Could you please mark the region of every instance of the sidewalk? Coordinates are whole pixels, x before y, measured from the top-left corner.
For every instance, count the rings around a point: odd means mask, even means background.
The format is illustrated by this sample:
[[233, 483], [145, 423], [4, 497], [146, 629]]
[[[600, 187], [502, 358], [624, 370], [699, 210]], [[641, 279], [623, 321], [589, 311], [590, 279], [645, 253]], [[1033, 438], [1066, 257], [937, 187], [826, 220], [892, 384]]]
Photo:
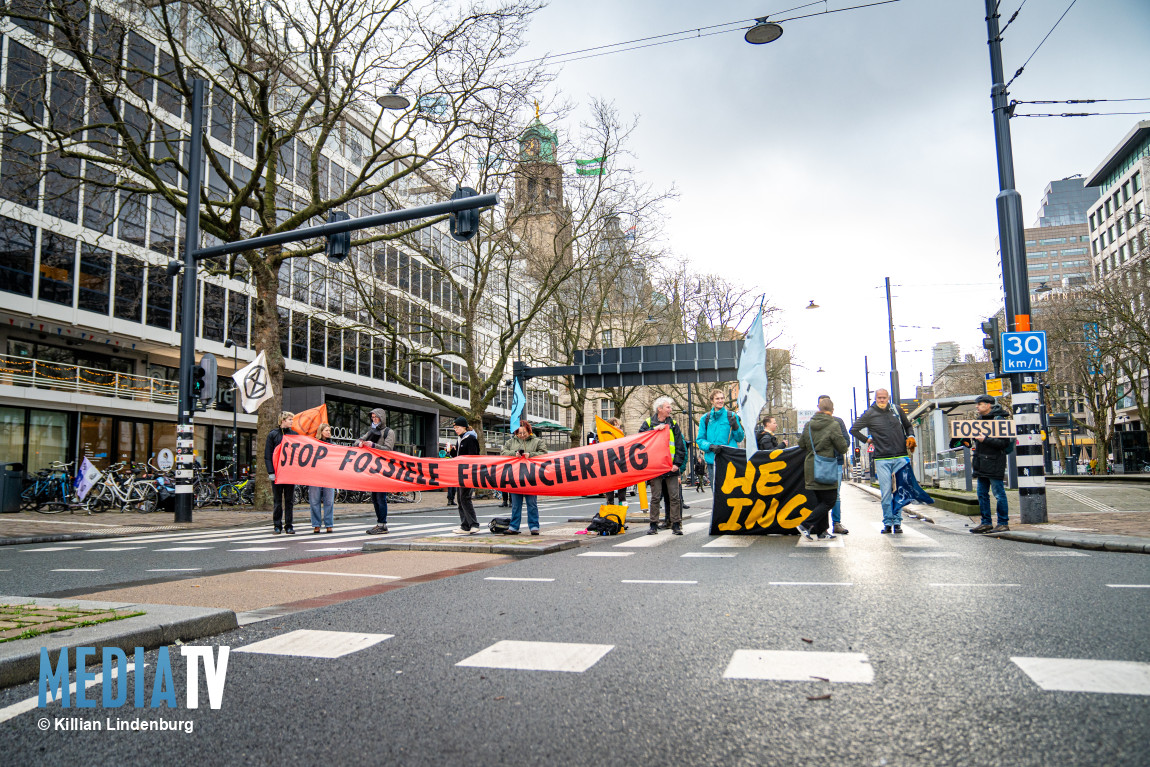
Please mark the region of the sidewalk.
[[[1009, 532], [989, 534], [988, 537], [1082, 549], [1150, 553], [1150, 510], [1109, 513], [1101, 512], [1079, 513], [1058, 511], [1052, 503], [1048, 508], [1048, 522], [1044, 524], [1024, 525], [1011, 522]], [[945, 510], [936, 505], [913, 504], [907, 508], [916, 513], [923, 512], [940, 526], [957, 532], [966, 531], [977, 524], [977, 518]], [[846, 483], [877, 498], [881, 497], [879, 490], [865, 483]], [[1018, 507], [1018, 495], [1015, 491], [1007, 493], [1011, 511], [1016, 518]]]
[[[35, 512], [0, 514], [0, 546], [16, 544], [44, 543], [108, 538], [153, 532], [190, 531], [242, 527], [263, 524], [271, 525], [271, 511], [259, 511], [247, 506], [194, 509], [192, 523], [176, 524], [171, 513], [155, 512], [150, 514], [110, 512], [92, 515], [77, 513], [43, 514]], [[415, 504], [389, 502], [389, 517], [436, 510], [454, 511], [455, 507], [447, 505], [445, 494], [440, 492], [423, 493], [421, 501]], [[371, 518], [374, 514], [371, 503], [363, 504], [338, 504], [333, 508], [336, 519]], [[299, 529], [310, 527], [308, 505], [294, 507], [295, 526]], [[476, 509], [499, 505], [497, 500], [476, 502]]]

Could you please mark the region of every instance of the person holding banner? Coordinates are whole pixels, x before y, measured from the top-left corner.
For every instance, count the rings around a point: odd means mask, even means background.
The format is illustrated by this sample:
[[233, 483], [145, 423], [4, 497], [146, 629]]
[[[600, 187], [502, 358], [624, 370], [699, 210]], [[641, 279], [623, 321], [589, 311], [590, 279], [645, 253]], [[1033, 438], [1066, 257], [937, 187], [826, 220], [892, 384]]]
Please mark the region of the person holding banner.
[[[654, 416], [647, 418], [639, 429], [640, 433], [653, 430], [667, 430], [672, 466], [670, 471], [650, 481], [650, 527], [647, 534], [654, 535], [658, 533], [659, 526], [658, 521], [663, 495], [667, 496], [669, 503], [668, 516], [673, 534], [681, 536], [682, 503], [680, 477], [687, 460], [686, 442], [677, 424], [671, 416], [674, 401], [666, 396], [657, 398], [652, 406]], [[710, 469], [713, 473], [713, 462]]]
[[[308, 489], [310, 517], [313, 528], [313, 534], [320, 534], [321, 521], [325, 527], [327, 533], [333, 533], [333, 518], [334, 488], [311, 486]], [[332, 443], [332, 434], [330, 425], [323, 421], [315, 431], [315, 438], [320, 442]]]
[[[534, 434], [529, 423], [525, 420], [521, 420], [520, 425], [513, 436], [503, 446], [501, 455], [506, 456], [532, 457], [545, 454], [547, 450], [541, 439]], [[521, 524], [523, 504], [526, 500], [529, 531], [531, 535], [540, 535], [540, 522], [536, 495], [527, 495], [516, 493], [510, 493], [512, 511], [508, 530], [504, 531], [504, 535], [517, 535]]]
[[[1004, 486], [1004, 481], [1007, 464], [1006, 452], [1009, 441], [1004, 438], [992, 438], [979, 434], [970, 440], [961, 440], [962, 444], [972, 448], [972, 473], [977, 481], [977, 495], [982, 523], [969, 531], [978, 534], [1009, 531], [1008, 520], [1008, 500]], [[977, 417], [981, 420], [1007, 420], [1008, 413], [990, 395], [982, 394], [976, 398]], [[997, 527], [991, 524], [990, 496], [993, 492], [996, 502]]]
[[[478, 533], [480, 529], [472, 499], [474, 489], [467, 487], [459, 487], [457, 494], [458, 507], [460, 518], [460, 528], [453, 531], [456, 535], [470, 535]], [[458, 457], [462, 458], [466, 456], [478, 456], [480, 452], [477, 434], [470, 426], [466, 418], [461, 416], [454, 419], [454, 429], [459, 440], [458, 451]]]
[[[816, 503], [805, 525], [798, 525], [799, 532], [808, 539], [830, 540], [837, 536], [829, 531], [829, 514], [838, 497], [838, 477], [833, 474], [841, 475], [841, 466], [835, 463], [835, 456], [845, 454], [849, 448], [849, 443], [838, 420], [833, 417], [833, 403], [829, 396], [823, 395], [818, 398], [818, 412], [813, 416], [800, 436], [799, 446], [807, 451], [804, 467], [806, 489], [814, 494]], [[824, 459], [832, 475], [828, 477], [819, 476], [816, 467], [819, 457]]]
[[[605, 503], [609, 505], [627, 505], [627, 496], [628, 488], [624, 487], [613, 491], [607, 491], [605, 494]], [[614, 429], [609, 439], [613, 439], [621, 437], [625, 435], [620, 419], [616, 417], [612, 417], [606, 421]], [[600, 442], [606, 441], [603, 434], [599, 434]]]
[[697, 443], [704, 455], [704, 459], [707, 465], [708, 478], [713, 488], [715, 479], [715, 453], [720, 446], [737, 447], [739, 442], [744, 439], [745, 433], [738, 416], [725, 407], [725, 391], [715, 388], [710, 397], [712, 409], [702, 415], [698, 424]]
[[274, 456], [275, 450], [282, 441], [284, 436], [298, 434], [292, 428], [294, 413], [284, 410], [279, 417], [279, 428], [273, 430], [268, 434], [265, 445], [265, 462], [270, 481], [273, 483], [273, 534], [294, 534], [293, 517], [294, 484], [276, 483]]
[[[362, 446], [391, 452], [395, 449], [396, 432], [386, 425], [386, 411], [381, 408], [376, 408], [370, 411], [371, 427], [354, 444], [358, 447]], [[367, 530], [367, 534], [388, 534], [388, 529], [386, 524], [388, 512], [387, 492], [372, 492], [371, 495], [377, 523], [374, 527]]]

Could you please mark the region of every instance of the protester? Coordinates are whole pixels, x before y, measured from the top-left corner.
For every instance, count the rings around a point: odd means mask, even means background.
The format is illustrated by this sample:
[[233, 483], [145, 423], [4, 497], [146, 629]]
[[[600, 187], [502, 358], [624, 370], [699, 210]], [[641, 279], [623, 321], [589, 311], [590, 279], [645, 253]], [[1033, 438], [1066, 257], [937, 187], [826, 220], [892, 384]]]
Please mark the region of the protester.
[[[892, 497], [892, 474], [909, 462], [905, 440], [912, 430], [911, 424], [897, 403], [891, 403], [889, 392], [885, 389], [877, 389], [874, 402], [853, 424], [849, 433], [861, 443], [873, 444], [874, 450], [872, 455], [874, 470], [880, 486], [883, 515], [883, 529], [879, 532], [902, 534], [901, 512], [893, 510]], [[862, 433], [865, 428], [869, 434]]]
[[[829, 526], [828, 513], [835, 504], [838, 497], [838, 480], [832, 483], [820, 482], [815, 479], [816, 454], [825, 458], [832, 458], [845, 453], [849, 448], [849, 441], [841, 421], [833, 417], [833, 403], [828, 395], [818, 397], [818, 411], [807, 424], [800, 437], [799, 446], [807, 451], [804, 467], [806, 489], [814, 494], [816, 502], [809, 517], [797, 528], [805, 538], [824, 540], [834, 539], [836, 535], [828, 530]], [[841, 463], [838, 471], [841, 478]]]
[[[1008, 500], [1004, 486], [1004, 481], [1007, 464], [1006, 452], [1009, 442], [1006, 438], [989, 438], [980, 434], [969, 440], [961, 440], [964, 445], [972, 448], [972, 474], [977, 480], [977, 494], [982, 523], [971, 529], [970, 533], [1008, 532]], [[1010, 415], [991, 396], [984, 394], [976, 398], [977, 419], [982, 420], [1005, 420]], [[991, 524], [990, 496], [992, 492], [996, 501], [997, 527]]]
[[735, 447], [744, 439], [745, 434], [738, 416], [724, 407], [725, 395], [723, 389], [714, 389], [711, 394], [711, 410], [703, 414], [699, 421], [697, 443], [704, 454], [710, 484], [714, 487], [715, 458], [718, 448], [724, 446]]
[[[534, 434], [530, 425], [526, 420], [521, 420], [520, 425], [515, 433], [503, 446], [501, 455], [506, 456], [532, 457], [545, 454], [547, 450], [542, 440]], [[540, 535], [540, 525], [537, 501], [537, 495], [511, 493], [511, 514], [510, 527], [503, 534], [508, 535], [517, 535], [520, 531], [522, 507], [526, 500], [528, 525], [531, 535]]]
[[664, 495], [668, 497], [670, 506], [668, 512], [673, 534], [682, 536], [681, 523], [682, 512], [680, 476], [687, 459], [686, 443], [677, 424], [671, 417], [673, 402], [670, 397], [660, 397], [651, 405], [655, 416], [646, 418], [639, 430], [640, 433], [652, 430], [668, 430], [669, 448], [673, 465], [669, 472], [649, 481], [650, 526], [647, 535], [657, 534], [660, 508]]
[[[386, 425], [386, 411], [381, 408], [376, 408], [370, 411], [371, 426], [354, 444], [358, 447], [368, 447], [393, 452], [396, 439], [396, 432]], [[387, 523], [388, 505], [386, 492], [372, 492], [371, 495], [377, 524], [365, 532], [372, 535], [388, 533]]]
[[764, 451], [770, 451], [788, 447], [786, 440], [779, 441], [776, 436], [778, 425], [775, 416], [768, 415], [764, 420], [762, 424], [762, 428], [758, 435], [757, 441], [758, 449]]
[[[459, 515], [461, 522], [460, 527], [452, 532], [458, 535], [471, 535], [479, 532], [479, 525], [472, 500], [473, 488], [460, 487], [457, 494]], [[453, 424], [456, 435], [459, 437], [458, 456], [479, 455], [479, 444], [476, 432], [471, 429], [466, 418], [457, 416]]]
[[[618, 505], [626, 505], [628, 488], [624, 487], [614, 491], [607, 491], [605, 495], [605, 503], [609, 505], [613, 504]], [[621, 421], [617, 417], [613, 417], [607, 420], [613, 426], [619, 430], [620, 434], [624, 433], [623, 427]]]
[[[313, 486], [308, 487], [311, 522], [313, 526], [313, 534], [320, 534], [321, 521], [328, 534], [333, 532], [333, 518], [334, 488], [326, 488]], [[316, 431], [315, 437], [318, 441], [332, 443], [332, 434], [330, 425], [326, 423], [321, 423]], [[321, 517], [321, 505], [322, 507], [322, 520]]]
[[297, 434], [291, 429], [294, 413], [287, 411], [282, 411], [279, 420], [279, 427], [268, 434], [265, 444], [265, 462], [270, 481], [273, 483], [273, 534], [294, 534], [293, 517], [294, 484], [277, 484], [274, 463], [274, 451], [281, 442], [284, 436]]
[[[447, 490], [447, 506], [454, 506], [456, 502], [455, 499], [457, 488], [453, 487], [449, 487]], [[455, 445], [450, 445], [447, 451], [447, 459], [453, 459], [457, 457], [457, 449]]]

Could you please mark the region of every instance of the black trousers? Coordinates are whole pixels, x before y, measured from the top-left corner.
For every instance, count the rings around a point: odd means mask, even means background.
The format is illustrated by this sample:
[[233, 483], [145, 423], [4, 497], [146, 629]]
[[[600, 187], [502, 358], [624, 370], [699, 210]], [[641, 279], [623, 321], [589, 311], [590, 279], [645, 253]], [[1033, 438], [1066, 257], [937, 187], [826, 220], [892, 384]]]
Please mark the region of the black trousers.
[[461, 528], [465, 530], [476, 529], [479, 527], [472, 499], [473, 492], [473, 488], [459, 488], [457, 494], [458, 506]]
[[609, 505], [627, 505], [627, 488], [625, 487], [614, 491], [607, 491], [605, 494], [605, 503]]
[[814, 494], [816, 502], [811, 514], [805, 523], [814, 535], [826, 533], [829, 528], [829, 513], [836, 503], [838, 496], [838, 488], [830, 490], [821, 490], [807, 491]]
[[273, 484], [273, 525], [277, 528], [283, 527], [293, 528], [293, 506], [295, 486], [290, 484]]

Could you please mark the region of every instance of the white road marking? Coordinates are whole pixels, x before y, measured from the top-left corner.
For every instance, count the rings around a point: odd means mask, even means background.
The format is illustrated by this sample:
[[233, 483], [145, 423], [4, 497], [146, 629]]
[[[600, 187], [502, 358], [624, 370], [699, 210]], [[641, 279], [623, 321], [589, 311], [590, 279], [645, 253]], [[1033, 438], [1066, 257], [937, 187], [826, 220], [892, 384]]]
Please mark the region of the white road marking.
[[229, 549], [228, 552], [263, 552], [284, 550], [286, 547], [251, 547], [249, 548]]
[[638, 584], [660, 584], [683, 585], [693, 585], [699, 582], [696, 580], [622, 580], [621, 583]]
[[743, 548], [751, 546], [759, 536], [749, 535], [722, 535], [715, 539], [703, 545], [704, 547], [727, 548]]
[[683, 558], [732, 558], [737, 556], [737, 553], [703, 552], [689, 552], [680, 556]]
[[1113, 588], [1130, 588], [1139, 589], [1150, 588], [1150, 584], [1107, 584], [1108, 587]]
[[367, 648], [393, 637], [395, 635], [300, 629], [237, 648], [233, 652], [239, 652], [333, 659]]
[[306, 552], [337, 552], [360, 551], [362, 547], [333, 547], [329, 548], [307, 549]]
[[50, 552], [70, 550], [82, 548], [78, 546], [60, 546], [56, 547], [50, 547], [31, 549], [23, 549], [20, 551], [29, 552]]
[[553, 582], [555, 578], [541, 578], [519, 577], [498, 577], [492, 576], [490, 577], [486, 577], [485, 580], [494, 581], [507, 581], [530, 582]]
[[853, 586], [853, 582], [790, 582], [776, 581], [774, 582], [768, 582], [768, 585], [779, 586]]
[[610, 645], [502, 640], [456, 664], [461, 667], [469, 667], [582, 673], [590, 668], [615, 647]]
[[[23, 713], [37, 709], [39, 705], [39, 694], [25, 699], [0, 709], [0, 723], [10, 720]], [[85, 690], [103, 682], [103, 672], [98, 672], [85, 681]], [[69, 699], [74, 701], [77, 684], [74, 680], [69, 686]], [[119, 667], [114, 665], [109, 678], [114, 679], [118, 677]], [[128, 673], [134, 671], [135, 663], [128, 662], [125, 668]], [[60, 699], [51, 702], [58, 704]]]
[[928, 587], [937, 587], [941, 588], [956, 587], [964, 588], [977, 587], [1000, 588], [1010, 588], [1021, 587], [1021, 585], [1016, 583], [929, 583]]
[[1086, 557], [1091, 556], [1084, 552], [1067, 550], [1066, 551], [1022, 552], [1022, 556], [1033, 557]]
[[656, 535], [644, 535], [613, 545], [617, 547], [644, 548], [653, 547], [664, 544], [670, 541], [673, 537], [670, 531], [666, 530]]
[[52, 572], [101, 572], [104, 570], [102, 568], [84, 569], [70, 569], [63, 568], [59, 569], [53, 569]]
[[87, 549], [87, 551], [94, 552], [118, 552], [140, 550], [146, 548], [141, 546], [139, 547], [119, 547], [99, 548]]
[[298, 574], [324, 576], [338, 576], [393, 580], [398, 580], [403, 578], [399, 576], [337, 572], [331, 571], [313, 571], [282, 568], [254, 568], [246, 571], [249, 572], [256, 572], [279, 573]]
[[801, 651], [736, 650], [722, 677], [730, 679], [755, 679], [785, 681], [816, 681], [817, 676], [834, 683], [852, 683], [871, 684], [874, 679], [874, 670], [865, 654]]
[[895, 547], [931, 547], [939, 545], [937, 541], [913, 528], [903, 525], [903, 534], [897, 534], [892, 533], [882, 536], [890, 539], [891, 545]]
[[598, 552], [586, 552], [575, 555], [581, 557], [621, 557], [632, 556], [635, 552], [623, 552], [602, 551]]
[[1010, 657], [1012, 661], [1021, 668], [1034, 683], [1044, 690], [1150, 696], [1150, 663], [1143, 662], [1078, 659], [1021, 657]]
[[829, 540], [808, 540], [801, 535], [797, 537], [796, 548], [844, 548], [844, 541], [841, 535]]
[[687, 535], [704, 530], [709, 530], [710, 526], [710, 522], [691, 522], [689, 523], [684, 523], [680, 526], [685, 536]]
[[215, 547], [175, 547], [169, 548], [154, 549], [155, 552], [185, 552], [207, 550], [214, 548]]
[[956, 558], [961, 556], [959, 553], [943, 551], [926, 551], [920, 552], [904, 551], [900, 551], [901, 556], [908, 558]]

